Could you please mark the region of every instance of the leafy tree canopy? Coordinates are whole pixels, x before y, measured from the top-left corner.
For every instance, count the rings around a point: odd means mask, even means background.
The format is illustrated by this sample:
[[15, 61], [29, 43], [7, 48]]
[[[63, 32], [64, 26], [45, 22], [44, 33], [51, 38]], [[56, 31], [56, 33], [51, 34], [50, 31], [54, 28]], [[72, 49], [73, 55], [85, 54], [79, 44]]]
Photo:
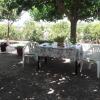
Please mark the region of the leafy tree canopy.
[[0, 18], [1, 20], [5, 19], [13, 21], [17, 19], [15, 18], [18, 18], [17, 14], [18, 15], [17, 13], [18, 11], [18, 8], [15, 7], [19, 7], [18, 6], [15, 0], [0, 0]]
[[7, 30], [8, 30], [7, 34], [7, 38], [9, 38], [10, 31], [10, 27], [15, 20], [19, 17], [17, 13], [18, 11], [18, 7], [17, 9], [18, 6], [16, 2], [16, 0], [0, 0], [0, 20], [2, 20], [6, 19], [8, 21], [8, 25], [6, 26], [8, 26]]
[[61, 16], [65, 14], [70, 20], [74, 18], [73, 17], [77, 20], [80, 20], [78, 19], [82, 20], [92, 17], [99, 17], [100, 13], [100, 0], [16, 0], [16, 1], [19, 6], [19, 12], [23, 10], [27, 10], [34, 7], [32, 6], [35, 6], [38, 10], [39, 11], [41, 12], [43, 16], [41, 16], [42, 19], [46, 19], [47, 17], [47, 20], [49, 15], [49, 19], [51, 16], [51, 19], [60, 18], [61, 18]]
[[[16, 4], [18, 4], [18, 10], [19, 14], [22, 10], [26, 10], [31, 9], [34, 11], [30, 13], [32, 14], [31, 15], [33, 14], [34, 15], [36, 20], [42, 19], [53, 20], [60, 18], [64, 17], [62, 16], [67, 16], [71, 23], [71, 36], [70, 34], [71, 39], [73, 42], [74, 44], [76, 41], [76, 31], [77, 21], [80, 20], [88, 20], [96, 18], [99, 18], [100, 16], [100, 0], [16, 0]], [[13, 3], [13, 0], [12, 1]]]

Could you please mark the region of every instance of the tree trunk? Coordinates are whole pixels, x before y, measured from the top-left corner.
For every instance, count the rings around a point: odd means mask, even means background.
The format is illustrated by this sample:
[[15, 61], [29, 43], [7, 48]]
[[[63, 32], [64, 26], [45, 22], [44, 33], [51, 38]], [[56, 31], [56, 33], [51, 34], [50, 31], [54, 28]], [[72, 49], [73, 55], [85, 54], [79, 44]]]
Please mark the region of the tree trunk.
[[71, 27], [70, 30], [71, 28], [70, 39], [73, 44], [77, 43], [76, 42], [76, 37], [77, 39], [76, 32], [77, 24], [77, 20], [70, 20], [71, 24]]
[[8, 19], [8, 28], [7, 35], [7, 39], [9, 39], [10, 28], [10, 24]]

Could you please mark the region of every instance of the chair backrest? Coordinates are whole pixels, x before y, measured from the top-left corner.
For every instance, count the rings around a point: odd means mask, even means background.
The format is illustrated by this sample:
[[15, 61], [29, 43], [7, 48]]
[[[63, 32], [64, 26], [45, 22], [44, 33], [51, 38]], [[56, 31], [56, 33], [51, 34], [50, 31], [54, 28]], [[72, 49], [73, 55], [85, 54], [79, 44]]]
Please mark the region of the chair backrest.
[[38, 43], [36, 42], [28, 42], [23, 49], [23, 53], [33, 53], [34, 51], [34, 47], [38, 45]]
[[85, 52], [84, 53], [84, 57], [87, 58], [92, 59], [90, 60], [100, 61], [100, 44], [91, 44], [91, 47]]
[[87, 43], [83, 43], [81, 44], [83, 53], [82, 56], [83, 54], [83, 58], [87, 58], [87, 53], [90, 48], [91, 48], [91, 44]]
[[83, 52], [88, 51], [86, 50], [90, 49], [92, 44], [88, 43], [83, 43], [81, 44]]

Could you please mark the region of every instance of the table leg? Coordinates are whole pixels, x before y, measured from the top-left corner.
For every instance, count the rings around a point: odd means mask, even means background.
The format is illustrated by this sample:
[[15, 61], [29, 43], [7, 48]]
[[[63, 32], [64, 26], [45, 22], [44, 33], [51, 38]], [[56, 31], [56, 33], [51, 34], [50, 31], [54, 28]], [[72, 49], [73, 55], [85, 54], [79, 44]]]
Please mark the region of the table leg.
[[42, 61], [40, 60], [44, 58], [45, 64], [46, 66], [47, 64], [47, 57], [42, 57], [38, 56], [38, 67], [37, 65], [38, 71], [40, 69], [41, 65], [40, 61]]
[[75, 62], [75, 73], [77, 76], [79, 68], [79, 67], [77, 59]]
[[39, 71], [40, 67], [40, 57], [38, 55], [38, 59], [37, 64], [38, 64], [37, 68]]
[[45, 59], [45, 63], [47, 66], [47, 57], [43, 58]]

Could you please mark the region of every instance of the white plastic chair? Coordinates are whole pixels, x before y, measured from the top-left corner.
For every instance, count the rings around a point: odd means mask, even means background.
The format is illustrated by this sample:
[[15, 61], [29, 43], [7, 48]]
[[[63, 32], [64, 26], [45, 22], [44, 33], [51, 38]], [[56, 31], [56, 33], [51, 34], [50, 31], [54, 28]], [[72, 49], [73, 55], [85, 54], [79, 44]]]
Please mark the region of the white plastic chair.
[[[34, 47], [38, 44], [35, 42], [28, 42], [23, 49], [23, 55], [22, 59], [23, 63], [23, 68], [26, 60], [27, 62], [28, 64], [31, 56], [32, 57], [34, 58], [33, 60], [37, 59], [35, 57], [37, 56], [34, 54]], [[26, 57], [28, 59], [25, 60]]]
[[[89, 69], [90, 69], [92, 64], [95, 62], [96, 62], [97, 66], [97, 78], [99, 78], [100, 76], [100, 44], [90, 44], [88, 49], [85, 51], [83, 51], [83, 59], [81, 59], [80, 64], [80, 72], [82, 72], [84, 61], [90, 62], [89, 63]], [[85, 48], [84, 44], [83, 47], [84, 48]]]

